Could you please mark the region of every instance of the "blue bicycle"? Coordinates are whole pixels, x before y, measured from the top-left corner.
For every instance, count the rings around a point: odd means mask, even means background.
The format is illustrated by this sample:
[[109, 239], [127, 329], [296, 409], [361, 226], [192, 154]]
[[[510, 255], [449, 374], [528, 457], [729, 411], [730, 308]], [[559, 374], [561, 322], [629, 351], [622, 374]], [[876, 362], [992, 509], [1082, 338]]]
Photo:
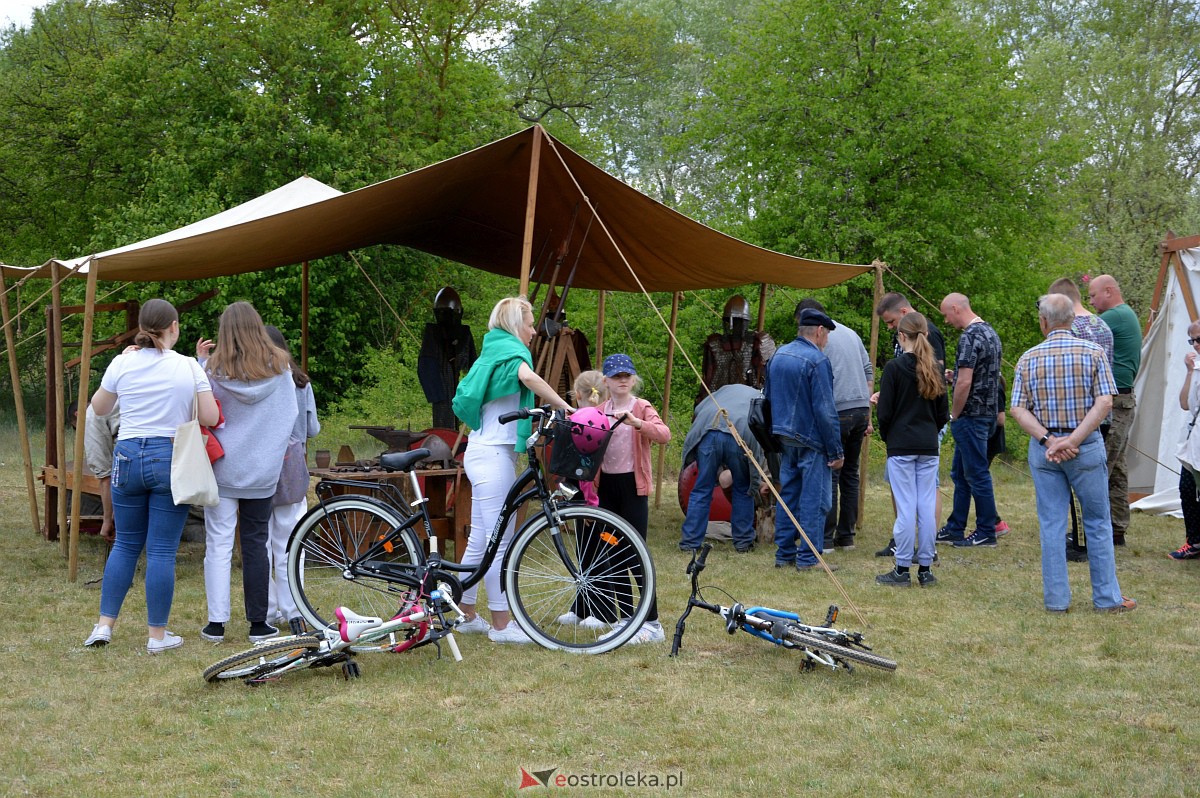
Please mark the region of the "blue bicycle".
[[710, 603], [703, 599], [698, 579], [712, 545], [706, 544], [693, 554], [686, 571], [691, 577], [691, 594], [686, 609], [677, 622], [670, 655], [678, 656], [688, 616], [694, 607], [703, 609], [725, 618], [727, 632], [732, 635], [741, 630], [786, 649], [798, 650], [805, 655], [802, 667], [807, 671], [821, 665], [836, 669], [854, 670], [852, 663], [859, 663], [894, 672], [898, 663], [873, 654], [864, 642], [862, 634], [832, 627], [838, 617], [838, 606], [830, 605], [823, 626], [812, 626], [804, 623], [796, 613], [758, 606], [746, 607], [736, 601], [731, 607]]

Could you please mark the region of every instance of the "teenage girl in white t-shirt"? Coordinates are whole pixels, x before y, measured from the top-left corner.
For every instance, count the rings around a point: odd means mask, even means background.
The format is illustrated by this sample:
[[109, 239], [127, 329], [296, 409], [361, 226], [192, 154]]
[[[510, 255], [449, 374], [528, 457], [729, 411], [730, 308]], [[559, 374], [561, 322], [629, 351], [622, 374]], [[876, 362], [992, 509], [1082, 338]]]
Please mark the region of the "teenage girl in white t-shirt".
[[93, 413], [106, 416], [120, 397], [122, 420], [113, 457], [111, 490], [116, 537], [103, 574], [99, 619], [84, 645], [92, 647], [107, 645], [143, 548], [147, 557], [145, 583], [148, 623], [148, 652], [154, 654], [182, 645], [182, 638], [166, 630], [174, 593], [176, 555], [189, 505], [176, 506], [172, 498], [170, 475], [173, 440], [177, 427], [191, 418], [195, 398], [201, 425], [215, 425], [219, 413], [207, 378], [197, 362], [172, 351], [179, 336], [178, 314], [170, 302], [152, 298], [141, 307], [138, 333], [133, 342], [141, 348], [113, 359], [89, 405]]

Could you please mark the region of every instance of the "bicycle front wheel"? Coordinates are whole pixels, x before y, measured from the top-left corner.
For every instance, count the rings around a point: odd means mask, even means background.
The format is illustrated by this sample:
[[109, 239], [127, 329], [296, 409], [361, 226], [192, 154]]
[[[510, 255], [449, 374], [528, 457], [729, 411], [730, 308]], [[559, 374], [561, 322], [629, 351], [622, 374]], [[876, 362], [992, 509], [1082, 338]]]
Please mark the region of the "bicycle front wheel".
[[824, 652], [829, 654], [838, 659], [850, 660], [877, 668], [893, 671], [897, 669], [897, 663], [869, 652], [840, 645], [824, 639], [818, 634], [811, 634], [789, 625], [784, 632], [785, 639], [799, 646]]
[[207, 682], [213, 682], [232, 679], [249, 679], [268, 676], [273, 672], [315, 652], [320, 648], [320, 641], [312, 637], [294, 637], [283, 640], [272, 641], [222, 659], [205, 670], [204, 677]]
[[604, 653], [619, 647], [639, 632], [649, 613], [655, 594], [655, 575], [651, 556], [644, 540], [628, 522], [607, 510], [585, 506], [572, 506], [559, 509], [562, 524], [555, 534], [545, 513], [532, 518], [518, 534], [506, 559], [505, 588], [513, 619], [535, 642], [547, 648], [594, 654]]
[[342, 605], [360, 614], [389, 618], [394, 615], [406, 592], [405, 586], [376, 575], [352, 572], [351, 565], [377, 543], [387, 541], [371, 558], [373, 563], [398, 563], [416, 565], [425, 560], [416, 535], [409, 529], [392, 534], [404, 522], [390, 506], [366, 497], [342, 496], [319, 505], [297, 523], [288, 545], [288, 577], [296, 606], [309, 624], [319, 629], [338, 623], [333, 612]]

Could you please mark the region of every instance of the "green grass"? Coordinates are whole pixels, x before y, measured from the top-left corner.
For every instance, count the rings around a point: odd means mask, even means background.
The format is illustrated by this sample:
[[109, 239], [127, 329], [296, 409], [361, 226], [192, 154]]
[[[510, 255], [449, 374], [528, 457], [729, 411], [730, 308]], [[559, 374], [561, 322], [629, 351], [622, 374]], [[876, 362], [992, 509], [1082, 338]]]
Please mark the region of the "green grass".
[[[801, 671], [799, 657], [744, 636], [727, 636], [715, 616], [692, 614], [680, 659], [668, 659], [666, 645], [628, 648], [600, 657], [579, 657], [459, 636], [464, 662], [435, 658], [432, 651], [362, 657], [363, 678], [346, 683], [336, 671], [307, 671], [259, 688], [202, 682], [202, 669], [245, 643], [206, 644], [197, 633], [205, 618], [201, 545], [183, 545], [171, 628], [185, 636], [184, 648], [154, 658], [145, 654], [144, 599], [137, 580], [109, 648], [93, 651], [80, 647], [96, 616], [104, 546], [94, 538], [82, 541], [78, 582], [69, 583], [60, 547], [31, 532], [14, 433], [0, 435], [0, 535], [6, 555], [0, 565], [0, 600], [6, 620], [0, 635], [6, 688], [0, 701], [0, 794], [117, 796], [444, 795], [518, 795], [520, 772], [558, 768], [554, 775], [682, 775], [681, 795], [791, 795], [817, 790], [833, 795], [1200, 795], [1196, 748], [1200, 735], [1200, 697], [1190, 685], [1199, 656], [1200, 563], [1175, 563], [1163, 556], [1183, 538], [1181, 521], [1135, 514], [1127, 548], [1117, 555], [1122, 589], [1141, 603], [1137, 612], [1118, 616], [1093, 614], [1085, 565], [1072, 565], [1073, 611], [1064, 617], [1042, 612], [1036, 523], [1029, 480], [1012, 468], [995, 468], [1002, 513], [1014, 530], [996, 550], [942, 551], [938, 585], [930, 590], [877, 588], [872, 579], [889, 565], [872, 555], [889, 537], [890, 515], [883, 483], [873, 475], [857, 550], [829, 555], [842, 566], [836, 576], [866, 618], [868, 642], [901, 665], [894, 675], [860, 666], [855, 672]], [[792, 608], [816, 620], [839, 595], [827, 576], [774, 570], [770, 546], [742, 557], [719, 545], [704, 579], [744, 601]], [[672, 484], [651, 519], [663, 621], [672, 626], [687, 598], [686, 557], [675, 549], [680, 519]], [[666, 791], [628, 785], [587, 791], [632, 796]], [[841, 622], [860, 626], [846, 610]], [[230, 638], [246, 631], [233, 622]]]

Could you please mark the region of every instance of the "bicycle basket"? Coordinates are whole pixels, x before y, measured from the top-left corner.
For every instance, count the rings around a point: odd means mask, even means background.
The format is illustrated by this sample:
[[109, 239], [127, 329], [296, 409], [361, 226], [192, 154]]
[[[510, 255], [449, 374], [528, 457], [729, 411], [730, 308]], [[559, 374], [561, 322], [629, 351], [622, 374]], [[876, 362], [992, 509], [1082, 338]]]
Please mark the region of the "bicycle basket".
[[[549, 460], [549, 470], [560, 478], [581, 481], [590, 481], [595, 479], [603, 459], [604, 453], [611, 438], [611, 430], [582, 431], [580, 425], [569, 420], [555, 420], [548, 443], [550, 451]], [[581, 451], [581, 443], [588, 451]]]

